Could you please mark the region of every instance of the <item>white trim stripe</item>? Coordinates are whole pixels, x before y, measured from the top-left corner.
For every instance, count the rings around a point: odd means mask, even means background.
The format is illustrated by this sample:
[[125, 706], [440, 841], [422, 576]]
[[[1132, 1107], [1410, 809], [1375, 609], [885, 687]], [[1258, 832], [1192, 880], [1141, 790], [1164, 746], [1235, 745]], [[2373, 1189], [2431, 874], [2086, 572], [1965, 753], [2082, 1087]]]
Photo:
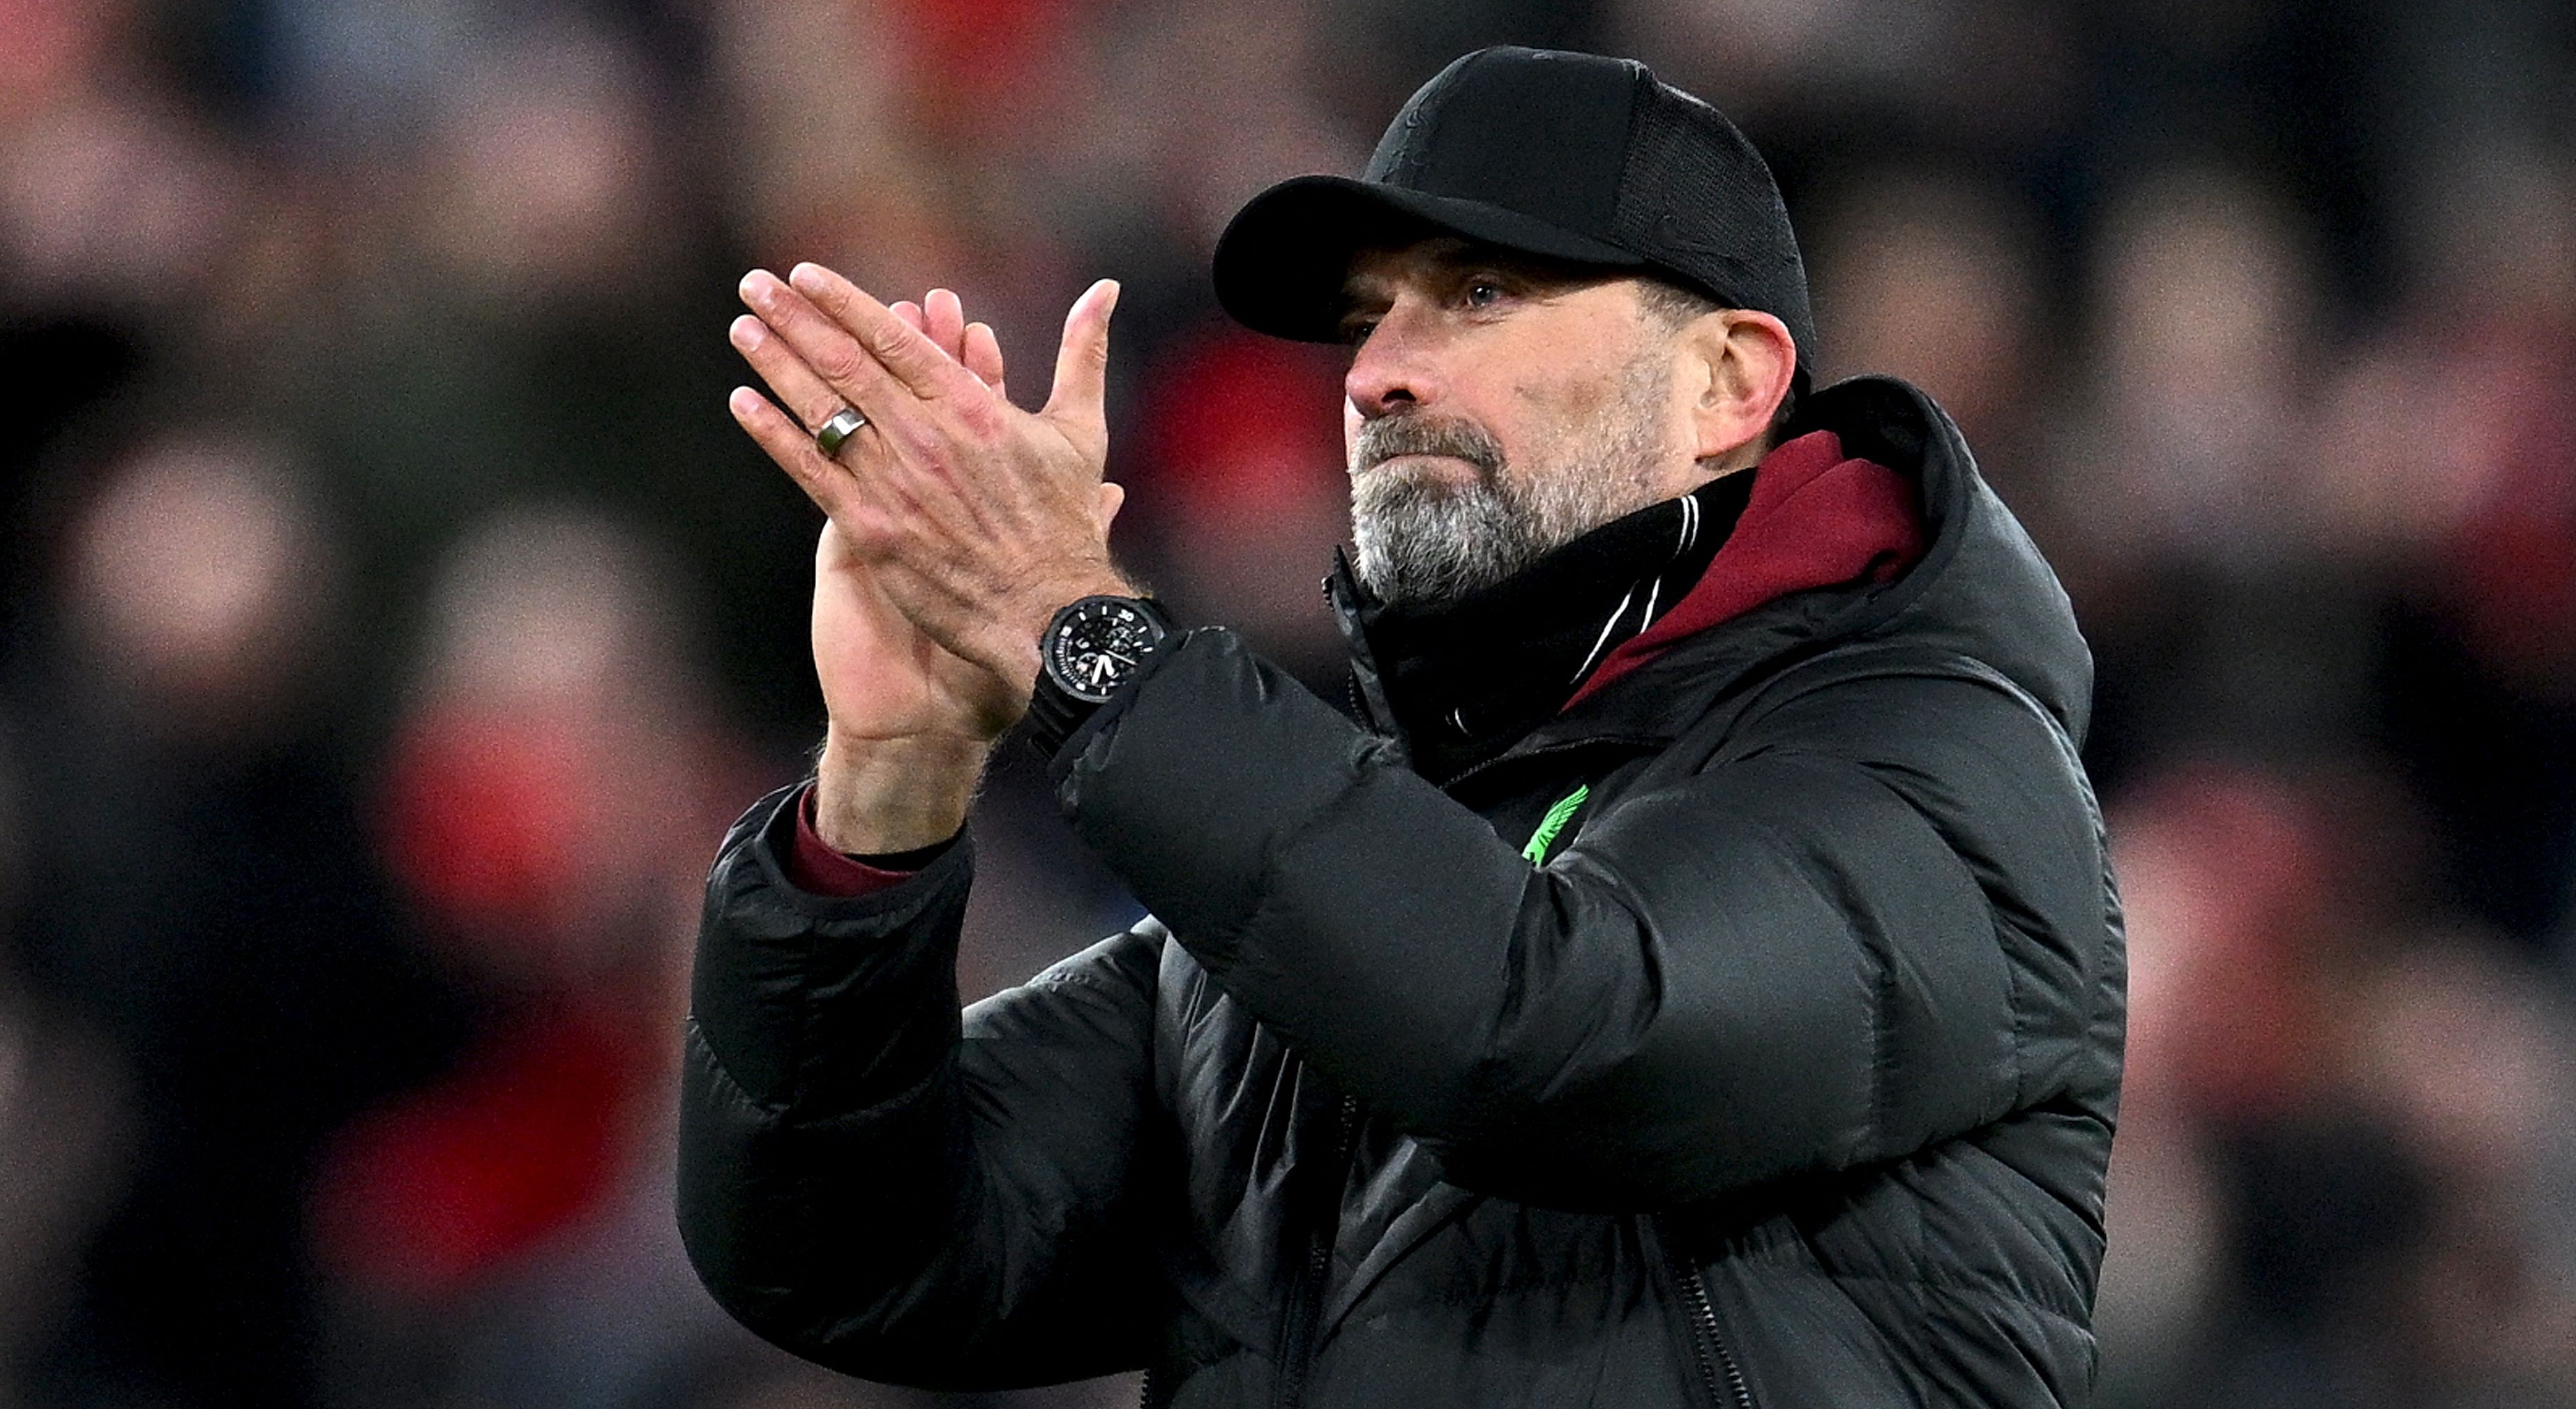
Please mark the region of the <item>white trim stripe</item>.
[[1632, 587], [1605, 622], [1594, 645], [1574, 674], [1573, 681], [1578, 683], [1592, 666], [1601, 652], [1611, 633], [1633, 599], [1634, 591]]

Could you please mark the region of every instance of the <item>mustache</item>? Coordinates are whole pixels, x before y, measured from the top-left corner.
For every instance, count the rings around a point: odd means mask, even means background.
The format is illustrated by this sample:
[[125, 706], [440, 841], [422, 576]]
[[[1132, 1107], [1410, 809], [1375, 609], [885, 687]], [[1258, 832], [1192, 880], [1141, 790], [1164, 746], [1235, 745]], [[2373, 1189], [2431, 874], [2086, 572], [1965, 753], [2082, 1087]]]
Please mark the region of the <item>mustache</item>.
[[1416, 412], [1385, 416], [1364, 425], [1352, 449], [1352, 472], [1373, 468], [1387, 459], [1405, 455], [1435, 455], [1457, 458], [1473, 464], [1488, 478], [1499, 473], [1503, 466], [1503, 449], [1491, 434], [1478, 425], [1463, 418]]

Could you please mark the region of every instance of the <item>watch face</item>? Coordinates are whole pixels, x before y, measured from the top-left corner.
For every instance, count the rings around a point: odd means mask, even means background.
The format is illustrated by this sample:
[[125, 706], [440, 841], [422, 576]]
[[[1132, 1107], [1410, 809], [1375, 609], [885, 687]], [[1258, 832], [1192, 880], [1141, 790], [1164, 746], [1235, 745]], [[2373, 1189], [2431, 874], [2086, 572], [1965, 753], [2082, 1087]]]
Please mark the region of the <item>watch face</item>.
[[1095, 703], [1104, 701], [1139, 668], [1146, 654], [1162, 640], [1162, 628], [1132, 602], [1116, 598], [1096, 598], [1078, 603], [1058, 620], [1046, 643], [1046, 665], [1056, 683], [1078, 698]]

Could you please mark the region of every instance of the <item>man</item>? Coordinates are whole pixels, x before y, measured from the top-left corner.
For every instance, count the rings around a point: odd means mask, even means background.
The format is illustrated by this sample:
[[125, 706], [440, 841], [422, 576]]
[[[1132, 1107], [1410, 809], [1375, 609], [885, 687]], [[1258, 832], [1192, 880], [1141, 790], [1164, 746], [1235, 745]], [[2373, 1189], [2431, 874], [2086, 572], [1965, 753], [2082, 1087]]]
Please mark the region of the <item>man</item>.
[[[2090, 666], [2060, 590], [1939, 411], [1905, 385], [1868, 379], [1798, 394], [1813, 356], [1802, 269], [1769, 171], [1725, 119], [1630, 62], [1492, 49], [1451, 65], [1400, 113], [1361, 180], [1292, 180], [1250, 203], [1218, 248], [1218, 292], [1238, 319], [1288, 337], [1345, 338], [1357, 567], [1334, 574], [1365, 720], [1348, 721], [1213, 628], [1174, 629], [1109, 565], [1101, 389], [1110, 285], [1075, 303], [1046, 409], [1012, 410], [992, 338], [946, 294], [889, 309], [816, 267], [748, 278], [736, 340], [788, 410], [738, 390], [740, 421], [827, 511], [813, 633], [831, 723], [814, 784], [764, 800], [727, 838], [711, 879], [689, 1040], [681, 1165], [683, 1230], [708, 1286], [763, 1335], [852, 1374], [937, 1387], [1013, 1386], [1146, 1367], [1152, 1405], [2059, 1404], [2084, 1398], [2121, 1025], [2122, 943], [2097, 814], [2078, 761]], [[1156, 916], [959, 1016], [951, 962], [973, 858], [959, 827], [986, 754], [1026, 708], [1071, 822]]]

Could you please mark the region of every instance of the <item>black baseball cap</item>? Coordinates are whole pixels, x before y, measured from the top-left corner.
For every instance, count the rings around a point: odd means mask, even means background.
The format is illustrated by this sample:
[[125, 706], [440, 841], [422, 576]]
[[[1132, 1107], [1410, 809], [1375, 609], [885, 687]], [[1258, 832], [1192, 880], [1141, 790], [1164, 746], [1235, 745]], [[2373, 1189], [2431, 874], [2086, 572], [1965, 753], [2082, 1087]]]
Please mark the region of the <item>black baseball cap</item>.
[[1729, 306], [1767, 312], [1783, 320], [1797, 347], [1800, 383], [1808, 382], [1815, 348], [1804, 267], [1781, 196], [1764, 159], [1733, 124], [1709, 104], [1662, 82], [1637, 61], [1571, 52], [1493, 46], [1460, 57], [1418, 90], [1392, 121], [1359, 179], [1304, 175], [1272, 186], [1244, 205], [1219, 240], [1212, 269], [1219, 302], [1233, 318], [1258, 331], [1302, 341], [1338, 341], [1344, 279], [1355, 253], [1444, 233], [1555, 261], [1660, 274]]

